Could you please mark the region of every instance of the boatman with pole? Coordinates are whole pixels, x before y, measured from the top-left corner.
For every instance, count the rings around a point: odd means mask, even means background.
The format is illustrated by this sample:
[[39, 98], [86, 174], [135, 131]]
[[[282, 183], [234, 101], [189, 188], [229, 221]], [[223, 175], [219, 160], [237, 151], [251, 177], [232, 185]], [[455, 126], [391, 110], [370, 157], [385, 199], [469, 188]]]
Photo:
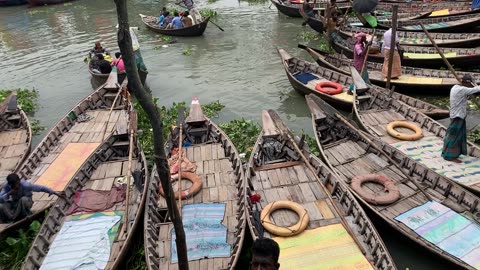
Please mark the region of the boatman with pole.
[[446, 132], [442, 153], [442, 156], [445, 160], [457, 163], [463, 162], [457, 158], [462, 154], [467, 156], [467, 136], [466, 125], [467, 103], [468, 96], [480, 92], [480, 86], [470, 87], [474, 84], [472, 76], [469, 74], [465, 74], [461, 80], [461, 84], [453, 86], [450, 92], [450, 118], [451, 122]]

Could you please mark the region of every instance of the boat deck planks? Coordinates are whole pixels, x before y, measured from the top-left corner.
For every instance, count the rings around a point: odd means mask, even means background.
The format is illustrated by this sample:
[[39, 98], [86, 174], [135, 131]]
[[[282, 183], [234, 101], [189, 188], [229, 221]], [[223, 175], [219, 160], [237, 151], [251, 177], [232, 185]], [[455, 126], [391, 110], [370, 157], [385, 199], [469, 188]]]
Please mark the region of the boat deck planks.
[[[233, 247], [236, 240], [234, 234], [237, 221], [236, 213], [238, 212], [238, 208], [236, 196], [237, 189], [235, 185], [232, 163], [226, 157], [222, 145], [218, 143], [209, 144], [195, 145], [183, 148], [186, 154], [186, 158], [193, 162], [196, 162], [197, 168], [196, 173], [203, 179], [203, 185], [201, 191], [192, 197], [182, 201], [182, 205], [198, 203], [225, 203], [225, 214], [222, 224], [227, 227], [227, 242]], [[165, 226], [160, 226], [159, 235], [159, 239], [167, 239], [160, 242], [157, 252], [160, 254], [160, 262], [159, 269], [163, 269], [167, 270], [178, 269], [178, 263], [169, 263], [171, 254], [170, 250], [171, 240], [170, 228], [174, 228], [172, 224], [168, 224], [168, 233]], [[209, 258], [189, 262], [190, 267], [195, 267], [192, 269], [208, 269], [201, 267], [205, 265], [212, 265], [212, 269], [221, 269], [228, 266], [230, 258]], [[161, 195], [158, 204], [160, 210], [167, 210], [166, 202]], [[189, 188], [192, 184], [190, 181], [182, 180], [182, 189]], [[178, 181], [172, 183], [174, 191], [178, 190]]]

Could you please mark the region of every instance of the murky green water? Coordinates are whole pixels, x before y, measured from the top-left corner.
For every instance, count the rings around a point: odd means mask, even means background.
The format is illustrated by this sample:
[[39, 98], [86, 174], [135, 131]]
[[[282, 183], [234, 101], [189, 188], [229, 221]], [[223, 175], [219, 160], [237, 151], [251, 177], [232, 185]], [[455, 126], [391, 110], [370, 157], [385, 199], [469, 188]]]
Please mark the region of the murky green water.
[[[262, 109], [276, 109], [291, 128], [311, 134], [310, 114], [302, 96], [298, 95], [290, 86], [276, 51], [277, 46], [287, 49], [290, 53], [308, 59], [307, 55], [295, 48], [298, 42], [303, 42], [298, 34], [309, 28], [302, 28], [300, 19], [292, 19], [278, 14], [274, 7], [269, 8], [269, 2], [252, 3], [222, 0], [209, 4], [205, 1], [196, 4], [201, 8], [214, 9], [220, 14], [216, 22], [226, 30], [222, 31], [210, 24], [203, 37], [176, 38], [178, 42], [166, 48], [153, 49], [163, 44], [159, 36], [144, 27], [138, 14], [156, 15], [166, 1], [129, 0], [130, 25], [140, 27], [138, 37], [145, 62], [149, 70], [147, 82], [154, 96], [159, 98], [160, 105], [169, 105], [173, 102], [185, 101], [189, 103], [192, 96], [198, 96], [201, 102], [206, 103], [217, 100], [226, 105], [218, 121], [227, 121], [237, 118], [260, 120], [260, 114]], [[79, 0], [68, 4], [33, 8], [24, 6], [0, 8], [0, 89], [11, 88], [36, 88], [40, 93], [41, 108], [35, 116], [49, 129], [71, 108], [93, 90], [87, 67], [83, 60], [88, 51], [98, 39], [114, 52], [116, 47], [116, 11], [113, 1], [99, 0]], [[407, 242], [383, 223], [376, 222], [396, 262], [399, 269], [453, 269], [442, 260], [432, 256], [411, 242]], [[193, 53], [188, 56], [182, 54], [187, 48]], [[45, 134], [36, 137], [37, 142]]]

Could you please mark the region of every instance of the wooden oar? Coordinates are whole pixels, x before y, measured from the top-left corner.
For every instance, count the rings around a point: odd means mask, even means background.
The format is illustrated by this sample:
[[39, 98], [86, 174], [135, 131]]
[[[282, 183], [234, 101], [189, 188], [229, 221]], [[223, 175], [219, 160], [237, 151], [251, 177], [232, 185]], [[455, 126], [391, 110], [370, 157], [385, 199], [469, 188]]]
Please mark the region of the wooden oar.
[[368, 42], [366, 51], [364, 60], [363, 61], [361, 70], [360, 75], [362, 76], [364, 71], [365, 71], [366, 64], [368, 57], [371, 46], [373, 42], [374, 36], [375, 38], [375, 33], [377, 29], [375, 28], [373, 31], [371, 40]]
[[124, 221], [125, 227], [124, 225], [125, 231], [129, 230], [128, 229], [128, 215], [129, 211], [130, 189], [130, 185], [132, 173], [132, 165], [134, 142], [134, 134], [136, 133], [137, 125], [137, 115], [136, 111], [131, 111], [130, 113], [129, 126], [129, 148], [128, 163], [127, 176], [126, 199], [125, 198], [126, 205], [126, 209], [124, 215]]
[[178, 161], [178, 189], [179, 197], [178, 202], [179, 214], [181, 217], [182, 197], [181, 199], [182, 187], [181, 167], [182, 161], [182, 154], [183, 134], [184, 113], [184, 108], [185, 107], [181, 106], [178, 108], [178, 112], [177, 125], [179, 128], [179, 136], [178, 149], [179, 157], [177, 163]]
[[301, 157], [307, 167], [318, 182], [337, 213], [338, 213], [342, 224], [346, 230], [355, 242], [363, 254], [367, 254], [365, 250], [359, 241], [352, 232], [348, 222], [347, 222], [336, 204], [327, 188], [323, 185], [321, 180], [314, 169], [297, 144], [290, 130], [285, 125], [277, 113], [273, 110], [268, 110], [269, 115], [282, 135], [286, 137], [291, 142], [294, 147], [296, 151]]

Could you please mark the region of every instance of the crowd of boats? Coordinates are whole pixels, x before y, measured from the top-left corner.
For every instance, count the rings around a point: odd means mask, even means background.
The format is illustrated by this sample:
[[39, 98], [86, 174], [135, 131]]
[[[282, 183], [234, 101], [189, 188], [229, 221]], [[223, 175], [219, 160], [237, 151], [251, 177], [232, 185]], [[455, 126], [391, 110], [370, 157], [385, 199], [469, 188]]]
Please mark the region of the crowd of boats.
[[[460, 165], [441, 159], [441, 145], [447, 129], [434, 119], [449, 117], [448, 110], [400, 93], [404, 91], [447, 93], [456, 82], [447, 71], [435, 69], [442, 66], [424, 34], [408, 30], [418, 22], [434, 22], [440, 27], [459, 26], [462, 19], [471, 28], [470, 22], [479, 20], [476, 10], [460, 9], [463, 2], [435, 2], [427, 5], [413, 0], [409, 3], [397, 3], [406, 20], [399, 20], [401, 41], [416, 57], [404, 58], [401, 78], [391, 81], [396, 90], [385, 89], [385, 80], [379, 72], [382, 55], [369, 55], [367, 65], [373, 85], [367, 84], [352, 66], [351, 37], [356, 31], [373, 32], [350, 24], [337, 30], [345, 39], [331, 43], [339, 54], [329, 54], [308, 46], [298, 45], [311, 55], [317, 64], [293, 57], [285, 49], [277, 49], [291, 86], [304, 96], [311, 113], [313, 131], [321, 155], [312, 155], [304, 137], [294, 136], [274, 110], [262, 111], [262, 129], [248, 159], [244, 164], [235, 146], [224, 131], [203, 113], [198, 99], [193, 97], [188, 116], [184, 119], [180, 116], [165, 145], [172, 182], [187, 237], [189, 264], [192, 269], [235, 269], [248, 229], [253, 239], [271, 237], [280, 244], [280, 266], [284, 269], [321, 266], [327, 269], [396, 269], [394, 260], [365, 210], [381, 219], [419, 246], [463, 269], [480, 269], [480, 148], [472, 142]], [[3, 236], [50, 209], [21, 269], [73, 268], [80, 265], [94, 265], [99, 269], [117, 269], [124, 259], [136, 228], [143, 222], [145, 254], [148, 269], [179, 269], [172, 219], [176, 218], [169, 212], [157, 168], [150, 169], [137, 137], [137, 115], [132, 105], [126, 76], [114, 67], [109, 74], [99, 74], [88, 69], [101, 85], [64, 115], [34, 149], [30, 151], [32, 134], [28, 119], [18, 106], [14, 93], [0, 105], [1, 150], [0, 177], [15, 171], [22, 179], [65, 193], [61, 198], [38, 192], [33, 195], [32, 215], [0, 225], [0, 232]], [[450, 61], [469, 67], [476, 61], [476, 49], [466, 49], [477, 45], [478, 33], [460, 33], [436, 33], [435, 38], [446, 54], [451, 51]], [[272, 0], [280, 12], [288, 16], [299, 17], [302, 3]], [[353, 110], [354, 120], [345, 117], [332, 106]], [[336, 91], [321, 91], [321, 85], [331, 85]], [[391, 4], [380, 3], [378, 9], [390, 10]], [[348, 9], [349, 4], [338, 1], [338, 8]], [[133, 32], [135, 51], [139, 54], [136, 38]], [[408, 127], [393, 128], [399, 121]], [[440, 9], [445, 10], [433, 17], [433, 13]], [[470, 73], [477, 80], [479, 73]], [[353, 87], [353, 96], [347, 93]]]

